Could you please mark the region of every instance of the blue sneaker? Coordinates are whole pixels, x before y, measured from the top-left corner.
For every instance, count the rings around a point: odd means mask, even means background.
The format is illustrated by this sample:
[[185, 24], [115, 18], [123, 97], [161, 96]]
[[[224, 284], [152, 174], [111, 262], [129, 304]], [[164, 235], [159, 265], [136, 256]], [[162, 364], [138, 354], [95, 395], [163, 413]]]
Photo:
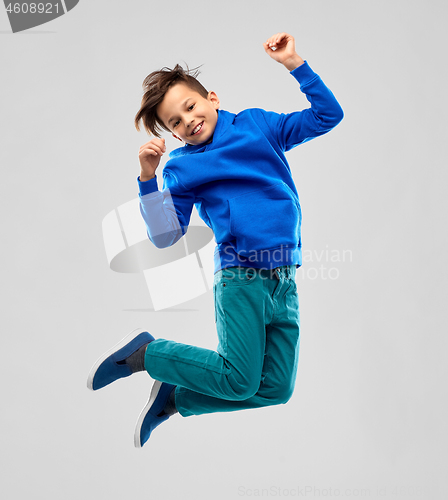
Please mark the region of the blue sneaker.
[[176, 386], [156, 380], [152, 388], [149, 400], [141, 413], [137, 422], [134, 437], [134, 443], [136, 448], [141, 448], [149, 438], [153, 430], [159, 425], [171, 416], [167, 414], [160, 415], [165, 407], [171, 392]]
[[90, 371], [87, 382], [87, 387], [92, 390], [98, 390], [121, 378], [130, 376], [132, 372], [130, 368], [124, 361], [125, 359], [144, 345], [154, 340], [153, 336], [147, 332], [141, 329], [135, 329], [97, 360]]

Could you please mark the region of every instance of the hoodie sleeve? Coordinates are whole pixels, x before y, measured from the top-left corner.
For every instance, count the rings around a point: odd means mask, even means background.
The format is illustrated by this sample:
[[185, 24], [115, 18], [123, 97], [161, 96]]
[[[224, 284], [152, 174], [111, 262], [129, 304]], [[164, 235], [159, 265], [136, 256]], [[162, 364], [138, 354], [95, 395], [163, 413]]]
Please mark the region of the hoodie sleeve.
[[307, 100], [311, 103], [311, 107], [301, 111], [297, 111], [287, 114], [264, 111], [264, 117], [269, 128], [282, 150], [287, 151], [306, 141], [324, 134], [336, 126], [343, 119], [343, 110], [331, 91], [306, 62], [289, 73], [300, 83], [300, 89], [306, 96]]
[[148, 237], [153, 244], [158, 248], [165, 248], [174, 245], [187, 231], [191, 216], [192, 209], [195, 201], [194, 194], [179, 186], [174, 176], [164, 169], [164, 181], [162, 193], [158, 190], [156, 177], [148, 181], [142, 182], [138, 177], [140, 205], [140, 211], [144, 220], [147, 230]]

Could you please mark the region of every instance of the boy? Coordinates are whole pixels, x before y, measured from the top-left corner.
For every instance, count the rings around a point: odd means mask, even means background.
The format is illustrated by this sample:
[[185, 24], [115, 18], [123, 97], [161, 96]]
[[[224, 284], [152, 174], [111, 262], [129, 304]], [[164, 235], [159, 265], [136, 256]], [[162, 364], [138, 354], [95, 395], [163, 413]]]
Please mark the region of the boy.
[[[207, 91], [193, 76], [186, 74], [180, 66], [151, 73], [144, 81], [145, 93], [135, 123], [137, 130], [141, 118], [147, 131], [156, 136], [140, 148], [140, 207], [150, 239], [159, 249], [173, 245], [186, 233], [194, 204], [205, 223], [213, 229], [216, 242], [214, 280], [215, 318], [219, 343], [216, 351], [201, 348], [154, 337], [141, 329], [132, 332], [96, 362], [89, 375], [88, 387], [95, 390], [138, 371], [146, 370], [155, 381], [147, 404], [140, 414], [135, 431], [135, 446], [141, 448], [156, 427], [178, 411], [183, 416], [247, 409], [286, 403], [293, 393], [297, 369], [300, 336], [298, 300], [295, 278], [296, 268], [301, 265], [301, 211], [297, 193], [284, 152], [304, 142], [327, 132], [340, 122], [344, 114], [333, 95], [320, 78], [296, 52], [294, 38], [286, 33], [277, 33], [263, 44], [267, 54], [285, 67], [298, 82], [311, 104], [311, 108], [284, 115], [253, 108], [235, 114], [222, 110], [216, 93]], [[164, 187], [162, 193], [158, 191], [155, 172], [166, 149], [160, 130], [168, 131], [186, 145], [171, 152], [163, 171]]]

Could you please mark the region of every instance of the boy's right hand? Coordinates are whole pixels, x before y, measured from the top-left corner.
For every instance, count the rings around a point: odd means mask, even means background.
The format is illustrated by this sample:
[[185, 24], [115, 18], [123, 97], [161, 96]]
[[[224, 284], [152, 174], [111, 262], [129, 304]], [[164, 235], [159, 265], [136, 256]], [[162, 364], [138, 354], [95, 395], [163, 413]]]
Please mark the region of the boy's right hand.
[[155, 172], [160, 162], [161, 156], [166, 152], [165, 139], [155, 138], [140, 147], [139, 155], [140, 167], [141, 165], [140, 181], [144, 182], [155, 177]]

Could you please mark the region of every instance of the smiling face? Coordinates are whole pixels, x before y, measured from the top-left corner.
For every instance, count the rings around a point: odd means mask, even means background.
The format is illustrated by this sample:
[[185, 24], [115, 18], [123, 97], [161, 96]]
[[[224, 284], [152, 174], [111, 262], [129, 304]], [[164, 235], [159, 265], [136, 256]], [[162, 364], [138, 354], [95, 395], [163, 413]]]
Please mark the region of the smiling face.
[[218, 118], [219, 100], [215, 92], [209, 92], [207, 98], [202, 97], [199, 93], [191, 89], [183, 83], [178, 83], [169, 88], [162, 101], [157, 107], [157, 114], [160, 119], [172, 133], [173, 137], [192, 145], [196, 145], [209, 141], [213, 135]]

